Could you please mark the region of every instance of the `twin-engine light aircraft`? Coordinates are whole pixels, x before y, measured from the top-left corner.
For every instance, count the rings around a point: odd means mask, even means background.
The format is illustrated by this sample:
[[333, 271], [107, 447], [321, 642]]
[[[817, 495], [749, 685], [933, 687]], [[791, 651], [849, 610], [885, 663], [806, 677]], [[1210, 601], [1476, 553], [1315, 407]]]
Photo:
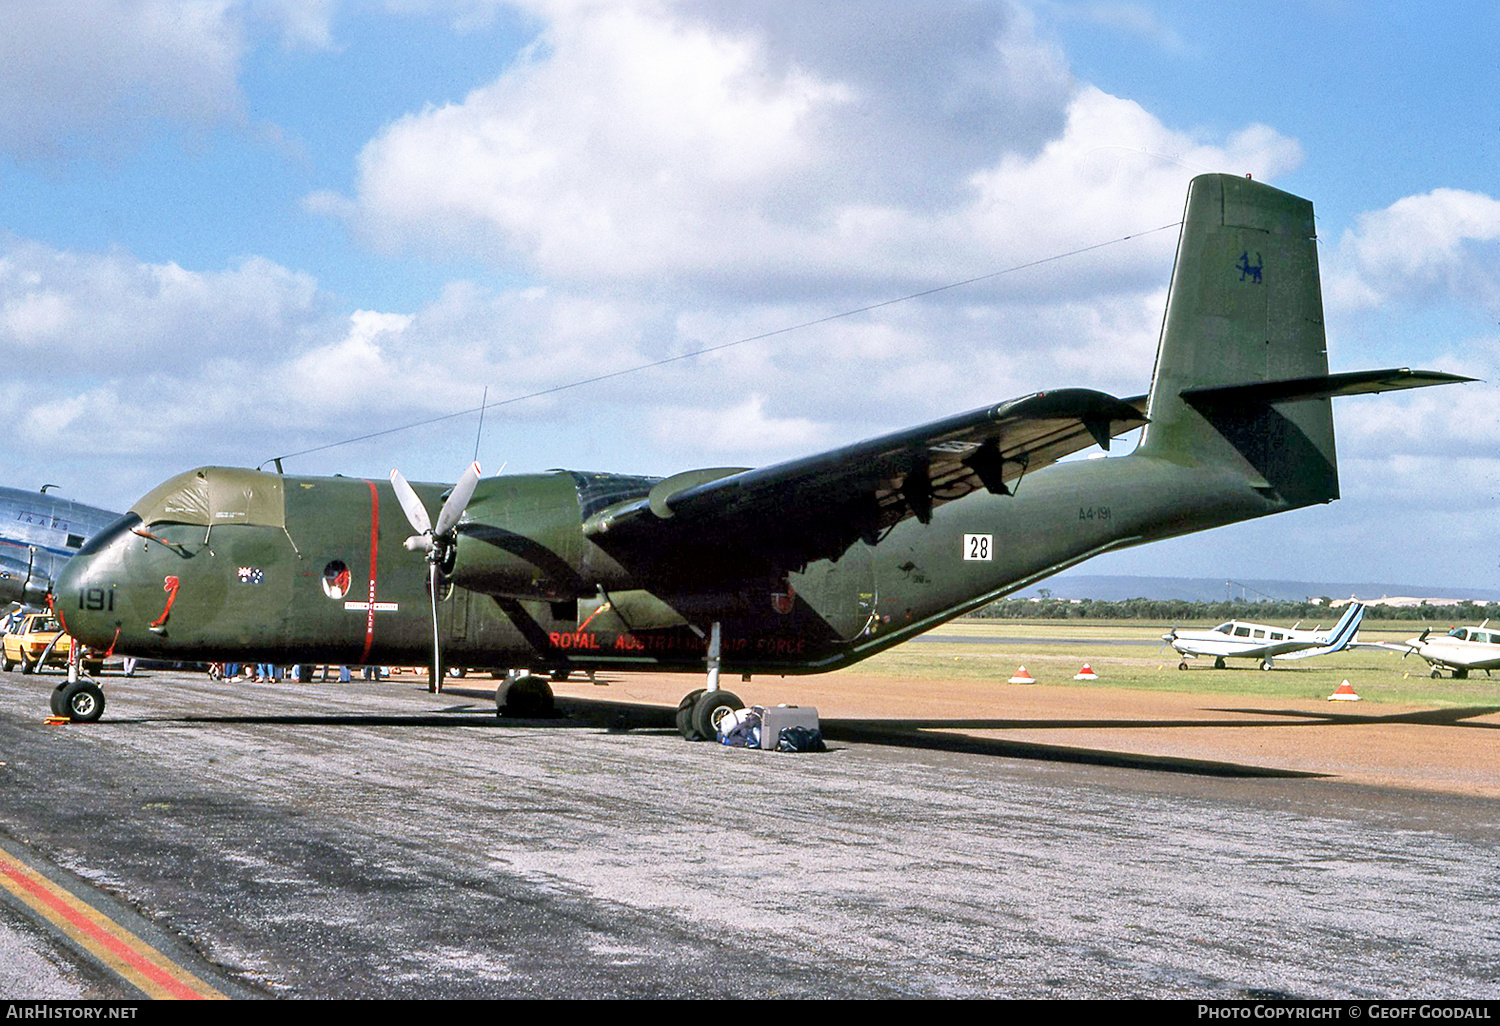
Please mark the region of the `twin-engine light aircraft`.
[[[1277, 627], [1242, 621], [1229, 621], [1209, 630], [1179, 630], [1175, 628], [1161, 637], [1176, 651], [1185, 657], [1212, 656], [1215, 669], [1224, 669], [1226, 658], [1245, 658], [1258, 660], [1261, 670], [1272, 670], [1275, 659], [1298, 659], [1344, 651], [1354, 642], [1365, 606], [1353, 601], [1334, 628], [1328, 632]], [[1185, 671], [1189, 664], [1183, 659], [1178, 668]]]
[[1500, 669], [1500, 628], [1488, 628], [1488, 618], [1477, 627], [1455, 627], [1446, 634], [1432, 637], [1429, 629], [1403, 643], [1374, 643], [1374, 646], [1403, 652], [1403, 656], [1414, 653], [1427, 662], [1431, 668], [1430, 677], [1439, 678], [1443, 670], [1448, 670], [1454, 679], [1466, 679], [1470, 670], [1484, 670], [1487, 676], [1493, 670]]
[[[102, 650], [169, 659], [406, 664], [432, 659], [435, 688], [443, 666], [524, 667], [536, 672], [500, 685], [496, 706], [511, 713], [546, 713], [553, 697], [541, 673], [591, 669], [707, 671], [706, 685], [683, 698], [676, 721], [688, 738], [711, 738], [716, 716], [742, 703], [719, 683], [720, 674], [802, 674], [845, 667], [1099, 553], [1333, 500], [1339, 496], [1330, 397], [1469, 380], [1408, 369], [1328, 374], [1311, 203], [1247, 179], [1207, 174], [1191, 184], [1150, 395], [1127, 400], [1080, 388], [1041, 392], [831, 451], [757, 469], [702, 468], [663, 479], [569, 471], [481, 479], [475, 466], [455, 485], [291, 476], [209, 466], [173, 477], [143, 497], [122, 520], [90, 542], [57, 581], [55, 606], [72, 635]], [[1143, 438], [1128, 457], [1057, 463], [1063, 457], [1145, 425]]]

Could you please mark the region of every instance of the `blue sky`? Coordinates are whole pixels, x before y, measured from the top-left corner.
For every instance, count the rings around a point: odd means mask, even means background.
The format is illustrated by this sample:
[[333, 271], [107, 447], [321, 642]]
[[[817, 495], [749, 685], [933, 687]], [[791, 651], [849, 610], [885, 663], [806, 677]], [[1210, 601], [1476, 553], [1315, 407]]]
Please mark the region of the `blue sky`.
[[[1492, 3], [1446, 4], [1436, 16], [1403, 4], [989, 3], [535, 0], [84, 0], [68, 5], [11, 0], [0, 16], [0, 339], [10, 355], [0, 482], [18, 486], [56, 480], [77, 500], [121, 509], [165, 475], [203, 463], [246, 465], [460, 409], [555, 387], [1134, 234], [1090, 255], [665, 367], [489, 411], [479, 452], [486, 469], [516, 472], [559, 466], [664, 474], [696, 466], [764, 464], [1043, 388], [1076, 385], [1133, 395], [1147, 386], [1175, 238], [1138, 233], [1178, 220], [1187, 180], [1201, 170], [1251, 173], [1317, 204], [1332, 368], [1420, 365], [1493, 379], [1485, 384], [1339, 403], [1341, 503], [1096, 560], [1091, 572], [1368, 580], [1493, 587], [1500, 578], [1500, 394], [1493, 369], [1500, 352], [1500, 14]], [[289, 459], [287, 471], [452, 479], [476, 446], [473, 416]]]

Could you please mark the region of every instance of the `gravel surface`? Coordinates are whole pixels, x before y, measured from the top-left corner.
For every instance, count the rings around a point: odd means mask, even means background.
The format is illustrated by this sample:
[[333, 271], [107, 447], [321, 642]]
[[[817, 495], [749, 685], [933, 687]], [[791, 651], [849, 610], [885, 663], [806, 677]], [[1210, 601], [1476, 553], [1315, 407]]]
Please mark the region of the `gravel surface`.
[[1494, 719], [1382, 707], [1235, 709], [1223, 698], [834, 677], [732, 685], [746, 699], [819, 705], [833, 751], [799, 757], [685, 743], [670, 730], [670, 708], [692, 680], [641, 676], [559, 686], [564, 718], [529, 722], [497, 721], [480, 680], [432, 697], [408, 679], [376, 684], [237, 685], [172, 674], [105, 681], [110, 705], [101, 724], [44, 728], [45, 692], [36, 679], [0, 673], [1, 832], [138, 911], [237, 984], [274, 997], [646, 996], [1500, 997], [1500, 808], [1495, 802]]

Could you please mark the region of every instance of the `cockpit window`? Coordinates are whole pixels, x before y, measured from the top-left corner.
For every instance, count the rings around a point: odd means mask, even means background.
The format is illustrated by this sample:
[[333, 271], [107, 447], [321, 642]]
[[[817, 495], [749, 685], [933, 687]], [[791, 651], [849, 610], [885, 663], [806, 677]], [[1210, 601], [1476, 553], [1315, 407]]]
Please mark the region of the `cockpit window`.
[[123, 515], [91, 537], [78, 551], [78, 556], [91, 555], [105, 548], [116, 538], [140, 525], [142, 519], [136, 514], [132, 512]]
[[1463, 640], [1467, 640], [1467, 632], [1466, 628], [1459, 627], [1451, 629], [1448, 636]]
[[280, 475], [236, 468], [206, 467], [178, 475], [164, 482], [141, 499], [131, 509], [148, 527], [168, 523], [200, 525], [208, 527], [228, 524], [285, 527], [284, 482]]
[[1233, 626], [1232, 622], [1228, 622], [1221, 624], [1214, 628], [1215, 631], [1226, 634], [1230, 634]]

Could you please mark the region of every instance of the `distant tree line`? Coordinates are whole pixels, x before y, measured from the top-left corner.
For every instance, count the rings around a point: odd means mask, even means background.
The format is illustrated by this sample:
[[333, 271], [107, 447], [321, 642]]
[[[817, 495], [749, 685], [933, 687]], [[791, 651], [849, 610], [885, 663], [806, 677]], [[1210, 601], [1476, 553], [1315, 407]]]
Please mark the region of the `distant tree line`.
[[[977, 617], [1015, 619], [1108, 619], [1171, 622], [1206, 620], [1218, 622], [1232, 620], [1321, 622], [1330, 626], [1344, 611], [1343, 607], [1330, 608], [1329, 599], [1305, 601], [1229, 601], [1202, 602], [1138, 598], [1116, 601], [1086, 599], [1077, 601], [1047, 597], [1037, 600], [1010, 598], [997, 600], [969, 615]], [[1486, 618], [1500, 620], [1500, 602], [1480, 603], [1466, 601], [1455, 604], [1406, 606], [1390, 606], [1367, 603], [1366, 618], [1372, 620], [1425, 621], [1437, 623], [1477, 623]]]

